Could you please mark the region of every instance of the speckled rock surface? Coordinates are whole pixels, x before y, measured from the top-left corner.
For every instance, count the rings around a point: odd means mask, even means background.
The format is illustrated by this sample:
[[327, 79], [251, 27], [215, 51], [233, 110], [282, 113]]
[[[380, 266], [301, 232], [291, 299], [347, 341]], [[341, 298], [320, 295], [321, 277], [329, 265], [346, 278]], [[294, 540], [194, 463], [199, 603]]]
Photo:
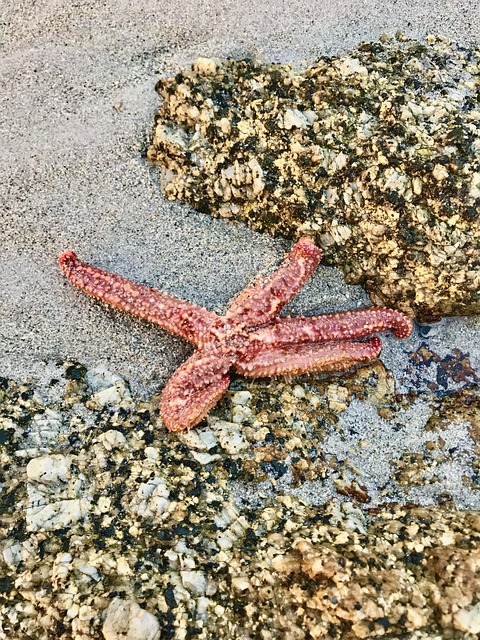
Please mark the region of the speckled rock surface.
[[324, 57], [301, 72], [285, 65], [229, 60], [200, 59], [188, 69], [156, 84], [162, 100], [147, 156], [163, 168], [163, 186], [167, 197], [183, 199], [199, 211], [247, 223], [251, 228], [289, 237], [310, 234], [324, 250], [326, 262], [340, 266], [348, 283], [364, 284], [373, 303], [396, 307], [423, 319], [444, 315], [463, 315], [480, 313], [480, 52], [474, 48], [461, 47], [434, 36], [421, 43], [401, 37], [363, 44], [342, 57]]
[[[89, 370], [74, 362], [57, 363], [54, 377], [35, 383], [0, 379], [0, 639], [87, 640], [219, 638], [284, 639], [403, 637], [410, 639], [453, 638], [475, 640], [480, 630], [480, 520], [479, 513], [480, 393], [466, 361], [454, 368], [459, 387], [445, 394], [435, 384], [416, 395], [398, 393], [392, 376], [379, 361], [350, 375], [249, 382], [238, 377], [210, 417], [197, 429], [176, 435], [166, 431], [159, 418], [157, 396], [146, 402], [132, 396], [126, 382], [103, 367]], [[418, 353], [411, 354], [412, 367], [418, 364]]]

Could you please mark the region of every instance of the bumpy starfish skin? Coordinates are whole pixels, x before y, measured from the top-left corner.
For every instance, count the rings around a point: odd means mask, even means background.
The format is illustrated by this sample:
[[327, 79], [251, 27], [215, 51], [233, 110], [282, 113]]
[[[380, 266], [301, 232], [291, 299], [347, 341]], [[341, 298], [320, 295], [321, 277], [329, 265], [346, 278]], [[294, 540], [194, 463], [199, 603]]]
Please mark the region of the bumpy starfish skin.
[[315, 270], [323, 255], [309, 238], [300, 238], [278, 269], [268, 277], [261, 277], [248, 286], [231, 301], [223, 317], [196, 305], [81, 262], [73, 252], [67, 251], [59, 256], [60, 267], [71, 283], [94, 297], [131, 314], [154, 323], [196, 345], [197, 350], [172, 376], [163, 391], [160, 408], [162, 420], [169, 430], [178, 431], [195, 425], [209, 412], [230, 385], [229, 369], [246, 376], [256, 377], [313, 372], [346, 370], [359, 363], [370, 361], [378, 356], [381, 350], [381, 340], [375, 336], [363, 342], [356, 339], [389, 329], [399, 338], [409, 337], [413, 326], [411, 319], [397, 311], [380, 307], [319, 316], [301, 317], [277, 317], [281, 310], [300, 289]]

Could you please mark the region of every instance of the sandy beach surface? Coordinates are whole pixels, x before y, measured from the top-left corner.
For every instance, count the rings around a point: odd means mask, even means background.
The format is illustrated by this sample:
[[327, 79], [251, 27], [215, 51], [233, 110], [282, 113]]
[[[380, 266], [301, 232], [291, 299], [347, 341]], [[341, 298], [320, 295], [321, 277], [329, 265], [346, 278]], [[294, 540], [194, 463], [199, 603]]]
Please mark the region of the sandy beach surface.
[[[444, 35], [460, 43], [480, 42], [480, 15], [477, 2], [343, 0], [289, 2], [229, 0], [219, 3], [187, 0], [123, 2], [72, 2], [47, 0], [37, 3], [2, 0], [0, 14], [0, 376], [20, 382], [27, 377], [46, 399], [51, 379], [59, 377], [59, 362], [70, 360], [91, 369], [100, 365], [129, 382], [134, 397], [147, 398], [162, 389], [169, 377], [192, 351], [185, 342], [141, 321], [103, 306], [71, 287], [58, 269], [57, 254], [71, 248], [85, 261], [221, 312], [230, 299], [260, 271], [276, 266], [291, 244], [197, 212], [182, 203], [165, 200], [157, 172], [145, 159], [158, 102], [154, 87], [160, 77], [174, 74], [199, 57], [255, 57], [267, 61], [307, 65], [323, 54], [341, 54], [361, 42], [399, 31], [421, 40], [429, 33]], [[394, 425], [358, 398], [344, 408], [338, 425], [325, 436], [322, 447], [339, 462], [368, 471], [364, 484], [374, 507], [392, 499], [426, 505], [438, 502], [444, 493], [457, 508], [479, 510], [478, 475], [469, 423], [453, 421], [442, 441], [450, 453], [436, 484], [411, 482], [410, 492], [392, 488], [390, 459], [394, 457], [401, 477], [405, 455], [429, 447], [429, 436], [423, 430], [434, 409], [421, 398], [410, 403]], [[397, 394], [422, 394], [439, 382], [439, 369], [425, 365], [422, 375], [412, 374], [407, 355], [425, 346], [440, 359], [467, 359], [473, 373], [448, 380], [448, 391], [460, 391], [467, 386], [474, 387], [480, 373], [480, 318], [447, 318], [427, 329], [418, 326], [406, 342], [385, 335], [382, 362], [395, 378]], [[312, 280], [288, 307], [294, 314], [351, 309], [370, 303], [362, 288], [346, 286], [338, 270], [320, 265]], [[99, 632], [109, 600], [108, 590], [90, 603], [93, 626], [78, 622], [78, 634], [55, 636], [53, 621], [45, 622], [45, 638], [120, 638], [119, 626]], [[29, 444], [16, 462], [21, 477], [31, 456], [57, 456], [55, 419], [47, 410], [49, 442]], [[330, 479], [323, 485], [306, 482], [291, 494], [310, 505], [323, 504], [336, 494], [339, 485]], [[256, 505], [258, 486], [238, 483], [231, 489], [235, 500]], [[81, 522], [92, 495], [76, 494], [82, 509], [68, 524]], [[34, 518], [28, 526], [33, 535], [58, 528]], [[181, 592], [204, 593], [183, 570]], [[288, 485], [268, 480], [263, 488], [266, 494], [289, 492]], [[25, 608], [25, 638], [40, 620]], [[455, 629], [480, 630], [480, 612], [474, 622], [453, 622]], [[182, 621], [176, 617], [172, 629], [162, 637], [181, 638]], [[55, 595], [50, 606], [58, 608], [60, 618], [78, 604], [61, 605]], [[361, 453], [361, 432], [374, 446], [368, 455]], [[227, 633], [200, 637], [242, 637], [238, 630]], [[158, 615], [146, 594], [141, 605]], [[158, 640], [160, 632], [154, 622], [152, 635], [140, 636]], [[292, 391], [292, 407], [305, 391]], [[16, 555], [7, 556], [14, 577]], [[168, 586], [162, 612], [170, 607]], [[30, 466], [29, 483], [39, 480]], [[236, 395], [239, 407], [249, 395]], [[85, 416], [90, 409], [87, 402], [78, 415]], [[135, 439], [135, 428], [121, 432]], [[71, 420], [69, 403], [62, 405]], [[8, 609], [12, 629], [15, 615]], [[138, 505], [131, 509], [140, 519]], [[93, 417], [84, 421], [93, 428]]]

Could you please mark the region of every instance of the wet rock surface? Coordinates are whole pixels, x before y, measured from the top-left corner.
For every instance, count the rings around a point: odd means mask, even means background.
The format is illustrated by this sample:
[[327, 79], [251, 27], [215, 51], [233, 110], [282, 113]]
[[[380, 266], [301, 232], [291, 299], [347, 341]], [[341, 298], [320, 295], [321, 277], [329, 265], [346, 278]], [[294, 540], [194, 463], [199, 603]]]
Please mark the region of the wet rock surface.
[[429, 37], [424, 43], [399, 37], [361, 45], [341, 57], [324, 57], [306, 69], [297, 71], [290, 66], [252, 61], [198, 59], [194, 66], [156, 84], [162, 103], [157, 116], [148, 158], [162, 167], [163, 185], [166, 197], [183, 199], [199, 211], [246, 223], [251, 228], [294, 238], [304, 233], [312, 236], [325, 252], [325, 262], [342, 268], [347, 284], [360, 283], [366, 288], [373, 303], [395, 307], [424, 320], [444, 315], [466, 315], [480, 312], [480, 259], [480, 53], [473, 47], [459, 47], [444, 39]]
[[[158, 396], [147, 401], [134, 397], [125, 381], [104, 367], [87, 368], [74, 362], [57, 363], [54, 378], [20, 383], [2, 378], [0, 388], [1, 531], [0, 538], [0, 633], [6, 638], [40, 637], [49, 640], [137, 638], [295, 638], [448, 637], [474, 640], [480, 629], [480, 492], [479, 488], [480, 394], [466, 359], [446, 375], [452, 384], [448, 390], [430, 383], [417, 393], [403, 393], [381, 361], [347, 375], [300, 377], [292, 381], [235, 379], [226, 395], [201, 427], [178, 435], [167, 432], [159, 419]], [[422, 367], [423, 361], [416, 351], [410, 355], [411, 368]]]

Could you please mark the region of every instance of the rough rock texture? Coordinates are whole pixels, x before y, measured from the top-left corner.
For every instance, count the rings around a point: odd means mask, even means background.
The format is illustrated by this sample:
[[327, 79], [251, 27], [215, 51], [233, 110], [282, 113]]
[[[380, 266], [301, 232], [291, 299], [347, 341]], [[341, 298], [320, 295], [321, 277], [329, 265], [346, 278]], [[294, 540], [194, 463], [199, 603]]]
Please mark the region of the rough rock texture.
[[[451, 638], [475, 640], [480, 627], [480, 523], [479, 508], [480, 397], [477, 383], [468, 379], [468, 365], [457, 391], [424, 391], [417, 396], [396, 394], [394, 380], [380, 362], [334, 379], [300, 378], [293, 382], [235, 380], [207, 424], [179, 435], [167, 432], [158, 417], [158, 397], [146, 402], [133, 397], [124, 381], [104, 368], [90, 369], [71, 362], [58, 364], [54, 377], [35, 385], [0, 378], [0, 640], [88, 640], [217, 638], [279, 640], [328, 638], [332, 640], [384, 637], [414, 639]], [[454, 375], [461, 378], [462, 367], [457, 362]], [[357, 408], [369, 419], [358, 421]]]
[[167, 197], [183, 199], [197, 209], [213, 215], [246, 222], [252, 228], [292, 237], [310, 233], [325, 252], [327, 261], [343, 269], [347, 283], [363, 283], [374, 303], [395, 307], [423, 319], [443, 315], [480, 313], [480, 51], [458, 47], [443, 39], [431, 37], [424, 43], [399, 38], [362, 44], [348, 55], [336, 58], [324, 57], [305, 70], [296, 72], [289, 66], [250, 61], [199, 59], [190, 69], [158, 82], [157, 89], [163, 100], [156, 121], [148, 157], [163, 167], [163, 183]]

